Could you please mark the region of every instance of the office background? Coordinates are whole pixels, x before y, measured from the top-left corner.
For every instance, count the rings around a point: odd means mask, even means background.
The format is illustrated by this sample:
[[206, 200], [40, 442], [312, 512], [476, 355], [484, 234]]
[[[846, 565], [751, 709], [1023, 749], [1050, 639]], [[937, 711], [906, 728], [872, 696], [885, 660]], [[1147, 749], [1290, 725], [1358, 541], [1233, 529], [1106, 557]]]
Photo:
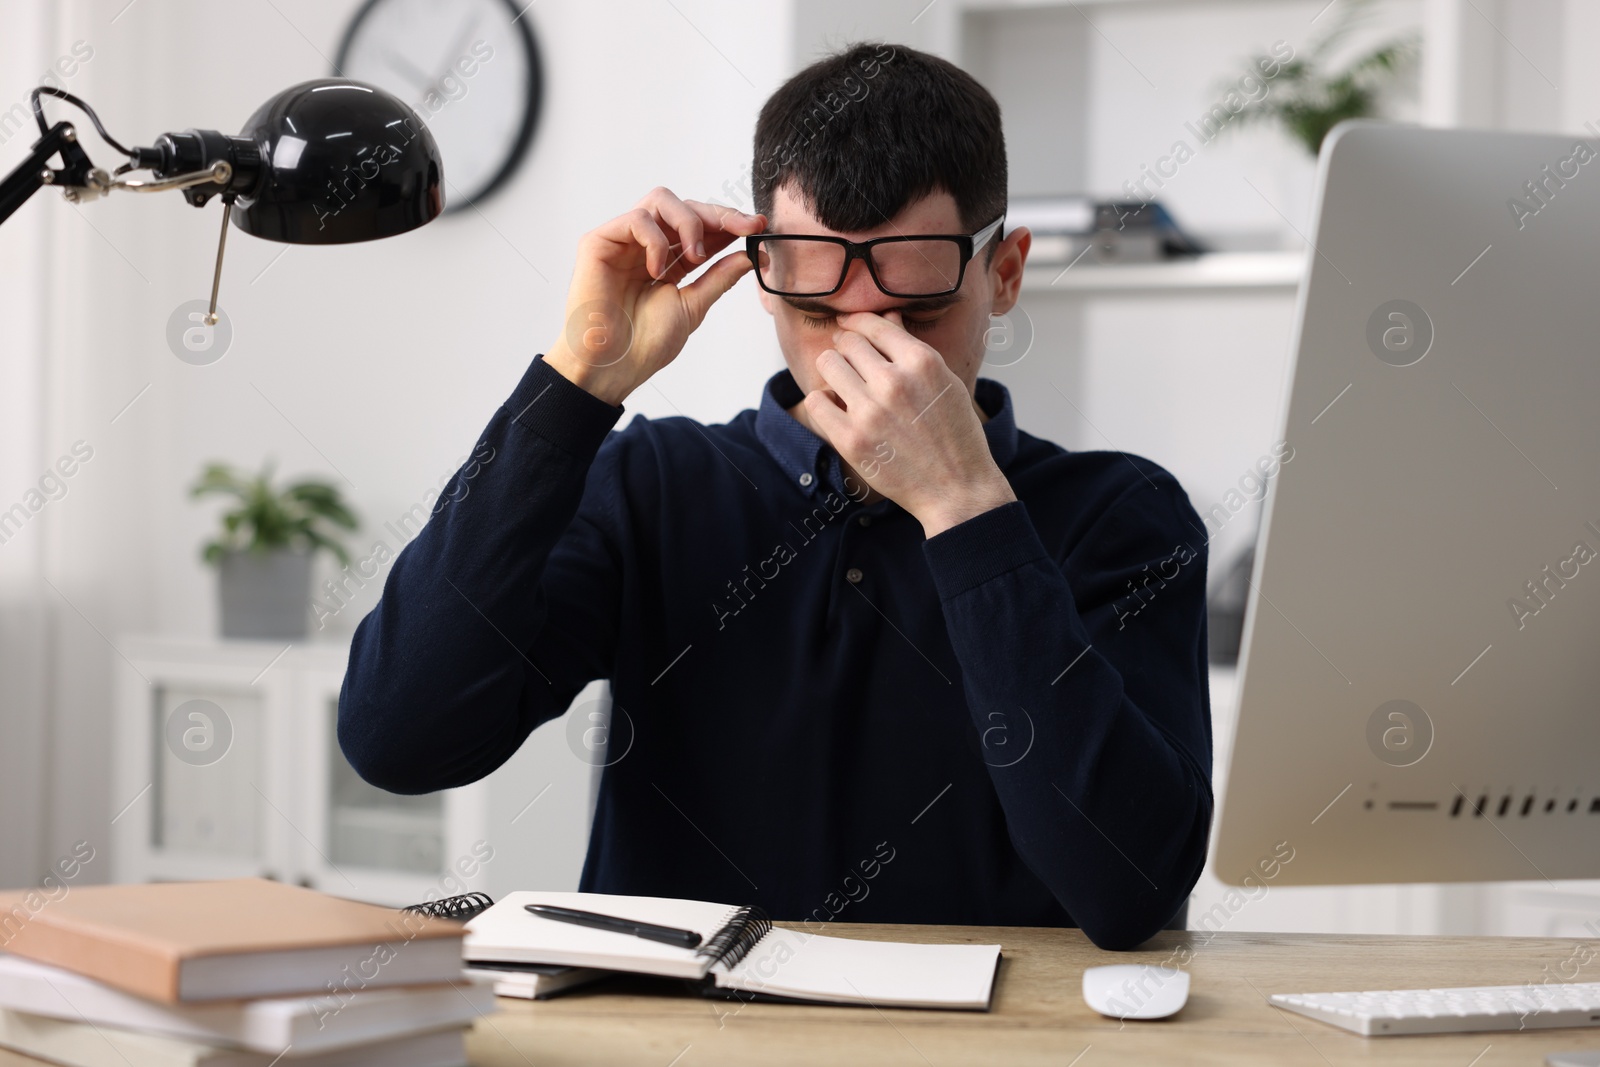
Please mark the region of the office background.
[[[430, 493], [464, 460], [485, 420], [558, 327], [576, 238], [660, 183], [685, 196], [747, 207], [751, 132], [758, 107], [780, 82], [822, 51], [866, 36], [927, 49], [959, 61], [992, 88], [1006, 112], [1014, 194], [1117, 193], [1170, 150], [1255, 53], [1280, 40], [1306, 50], [1346, 0], [1107, 0], [1003, 4], [984, 0], [613, 0], [584, 4], [539, 0], [528, 8], [544, 59], [545, 100], [527, 161], [500, 195], [395, 241], [335, 248], [284, 247], [233, 235], [221, 295], [235, 333], [226, 357], [206, 367], [176, 360], [165, 339], [172, 309], [207, 294], [219, 216], [167, 195], [70, 206], [46, 192], [0, 230], [0, 508], [13, 504], [78, 440], [94, 454], [0, 549], [0, 885], [30, 885], [78, 840], [96, 846], [93, 881], [127, 870], [128, 827], [149, 824], [151, 798], [123, 788], [128, 752], [115, 727], [130, 675], [167, 655], [159, 640], [206, 643], [217, 631], [214, 576], [197, 558], [216, 511], [188, 501], [187, 486], [208, 459], [330, 477], [365, 520], [350, 544], [358, 556]], [[1183, 225], [1236, 260], [1225, 284], [1161, 270], [1117, 277], [1055, 266], [1031, 270], [1014, 348], [989, 373], [1012, 387], [1023, 427], [1071, 447], [1140, 452], [1174, 470], [1203, 514], [1274, 448], [1313, 161], [1274, 126], [1240, 124], [1203, 146], [1158, 192]], [[327, 74], [357, 1], [0, 0], [0, 170], [16, 165], [33, 135], [13, 117], [41, 73], [82, 48], [64, 87], [94, 104], [111, 130], [140, 143], [167, 129], [236, 129], [261, 101], [290, 83]], [[1384, 101], [1390, 117], [1441, 125], [1577, 132], [1600, 117], [1600, 77], [1586, 50], [1600, 35], [1600, 7], [1587, 0], [1379, 0], [1351, 46], [1418, 32], [1423, 61]], [[1240, 900], [1207, 873], [1189, 913], [1225, 929], [1573, 934], [1600, 914], [1600, 890], [1587, 886], [1273, 888]], [[594, 767], [572, 746], [573, 722], [550, 723], [454, 815], [461, 840], [489, 841], [496, 857], [472, 877], [488, 889], [574, 887], [582, 857]], [[722, 302], [676, 363], [630, 401], [630, 411], [720, 421], [751, 405], [782, 357], [748, 282]], [[273, 806], [271, 786], [243, 817], [289, 854], [329, 859], [317, 815]], [[266, 649], [239, 652], [240, 692], [262, 694], [295, 665]], [[333, 651], [377, 597], [381, 574], [336, 611], [316, 638]], [[1214, 574], [1253, 539], [1254, 505], [1214, 529]], [[1234, 678], [1223, 668], [1213, 678], [1218, 780], [1225, 773]], [[286, 793], [331, 770], [294, 766], [276, 769]], [[330, 668], [314, 654], [301, 670], [325, 698]]]

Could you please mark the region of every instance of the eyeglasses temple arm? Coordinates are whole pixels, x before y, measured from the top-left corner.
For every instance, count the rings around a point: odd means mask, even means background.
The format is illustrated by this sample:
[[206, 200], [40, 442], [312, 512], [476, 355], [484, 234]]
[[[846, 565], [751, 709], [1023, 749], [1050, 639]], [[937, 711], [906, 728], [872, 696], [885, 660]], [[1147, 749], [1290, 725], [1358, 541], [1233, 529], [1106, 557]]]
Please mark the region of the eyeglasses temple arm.
[[973, 235], [973, 253], [975, 254], [1000, 232], [1006, 216], [1002, 215], [977, 233]]

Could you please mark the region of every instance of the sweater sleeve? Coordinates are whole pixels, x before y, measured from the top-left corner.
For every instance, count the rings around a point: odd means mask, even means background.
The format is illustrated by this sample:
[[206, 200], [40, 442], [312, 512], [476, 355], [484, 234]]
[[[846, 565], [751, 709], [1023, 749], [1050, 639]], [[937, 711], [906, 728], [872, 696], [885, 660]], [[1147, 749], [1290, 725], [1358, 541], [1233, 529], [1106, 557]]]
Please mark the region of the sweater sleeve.
[[1205, 860], [1213, 802], [1210, 786], [1211, 747], [1205, 626], [1205, 549], [1200, 522], [1177, 484], [1168, 475], [1125, 492], [1062, 560], [1050, 558], [1023, 504], [1013, 501], [928, 539], [925, 549], [963, 676], [965, 693], [1014, 846], [1094, 943], [1108, 949], [1132, 949], [1163, 927], [1191, 893]]
[[[621, 575], [612, 532], [617, 489], [604, 442], [623, 410], [600, 401], [536, 358], [510, 397], [491, 418], [469, 462], [454, 474], [421, 532], [397, 554], [378, 604], [357, 627], [339, 703], [338, 737], [346, 758], [364, 779], [391, 792], [415, 794], [463, 785], [483, 777], [507, 760], [536, 726], [563, 713], [582, 686], [606, 673], [614, 646]], [[546, 625], [552, 614], [561, 619], [560, 627]]]

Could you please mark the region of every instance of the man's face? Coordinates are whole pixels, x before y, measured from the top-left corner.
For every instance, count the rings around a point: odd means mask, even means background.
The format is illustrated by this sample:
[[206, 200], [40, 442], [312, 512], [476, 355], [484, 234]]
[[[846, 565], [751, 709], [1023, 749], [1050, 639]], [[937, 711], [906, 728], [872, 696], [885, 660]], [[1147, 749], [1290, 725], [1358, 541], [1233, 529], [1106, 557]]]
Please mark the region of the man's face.
[[[760, 299], [775, 321], [779, 343], [789, 368], [801, 390], [808, 393], [825, 385], [814, 367], [817, 356], [832, 346], [837, 316], [852, 312], [897, 313], [902, 325], [913, 336], [936, 349], [971, 394], [985, 355], [984, 337], [992, 315], [1008, 312], [1015, 304], [1029, 240], [1027, 230], [1019, 230], [1001, 242], [997, 236], [969, 262], [960, 288], [953, 295], [925, 300], [914, 300], [886, 295], [875, 285], [864, 261], [853, 261], [840, 291], [821, 298], [780, 297], [760, 289]], [[844, 233], [823, 226], [792, 191], [792, 183], [776, 189], [767, 232], [838, 236], [859, 242], [883, 236], [965, 234], [954, 197], [941, 190], [912, 203], [889, 222], [872, 230]], [[996, 245], [992, 262], [987, 251]]]

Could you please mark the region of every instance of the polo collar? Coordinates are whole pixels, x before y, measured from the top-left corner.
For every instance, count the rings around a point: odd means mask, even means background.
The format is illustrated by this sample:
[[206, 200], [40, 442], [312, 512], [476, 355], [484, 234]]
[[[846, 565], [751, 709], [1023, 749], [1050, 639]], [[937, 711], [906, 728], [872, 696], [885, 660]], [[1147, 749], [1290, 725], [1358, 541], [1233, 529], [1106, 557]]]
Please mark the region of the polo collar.
[[[800, 403], [804, 396], [789, 370], [785, 369], [773, 375], [765, 385], [754, 426], [756, 436], [785, 473], [809, 496], [825, 486], [847, 493], [839, 457], [827, 443], [791, 415], [787, 409]], [[997, 467], [1004, 471], [1015, 457], [1018, 443], [1018, 430], [1008, 390], [997, 381], [981, 378], [976, 382], [975, 400], [989, 417], [982, 427]]]

